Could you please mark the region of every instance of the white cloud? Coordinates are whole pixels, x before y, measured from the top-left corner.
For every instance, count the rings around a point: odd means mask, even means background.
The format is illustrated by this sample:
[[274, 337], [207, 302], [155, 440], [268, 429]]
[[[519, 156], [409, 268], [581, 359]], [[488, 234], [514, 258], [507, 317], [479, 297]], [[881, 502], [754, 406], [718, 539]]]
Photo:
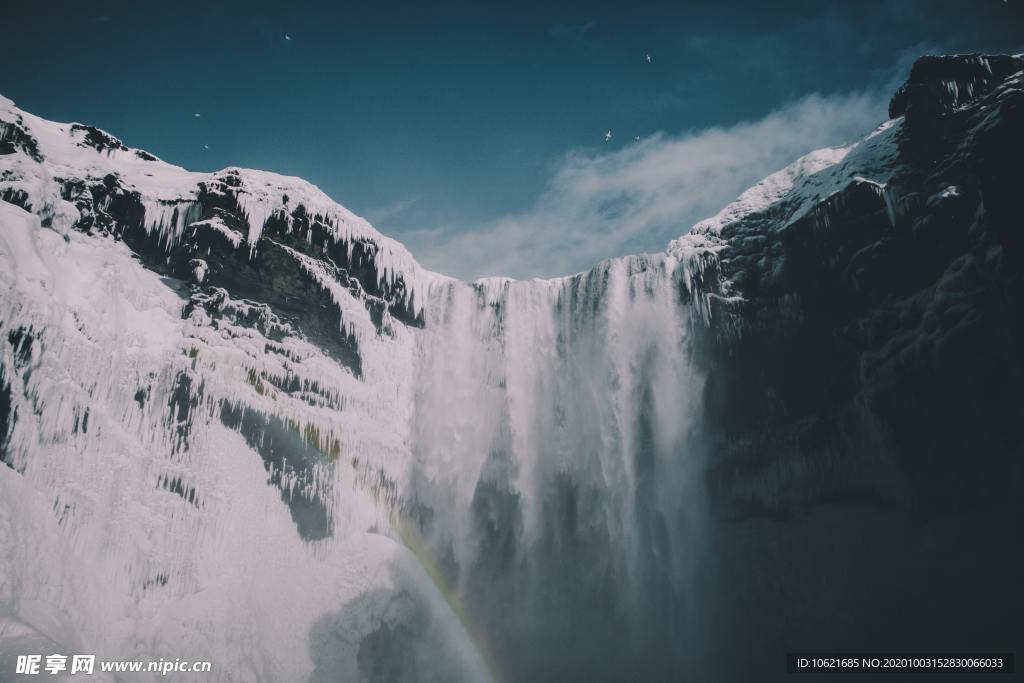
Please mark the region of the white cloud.
[[612, 152], [575, 151], [566, 156], [551, 177], [544, 192], [529, 210], [503, 217], [472, 229], [447, 227], [403, 233], [402, 238], [424, 266], [467, 279], [491, 274], [519, 277], [564, 275], [586, 269], [605, 257], [663, 249], [670, 240], [686, 232], [694, 223], [713, 214], [755, 182], [813, 149], [842, 144], [866, 134], [885, 117], [886, 100], [880, 94], [856, 93], [830, 96], [810, 95], [788, 104], [758, 120], [675, 135], [656, 135]]
[[401, 199], [388, 205], [366, 209], [361, 213], [378, 229], [382, 229], [386, 227], [387, 222], [406, 213], [419, 202], [419, 198], [408, 198]]

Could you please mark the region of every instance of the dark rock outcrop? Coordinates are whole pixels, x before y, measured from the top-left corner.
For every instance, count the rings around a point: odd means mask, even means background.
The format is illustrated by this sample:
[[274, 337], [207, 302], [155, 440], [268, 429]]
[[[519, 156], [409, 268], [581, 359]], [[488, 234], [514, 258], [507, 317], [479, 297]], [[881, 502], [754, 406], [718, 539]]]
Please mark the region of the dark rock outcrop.
[[891, 118], [905, 116], [912, 121], [950, 113], [960, 106], [971, 103], [984, 96], [1024, 67], [1024, 60], [1020, 56], [1000, 55], [943, 55], [922, 57], [915, 62], [908, 79], [896, 92], [890, 101], [889, 114]]
[[[788, 515], [816, 502], [848, 498], [951, 507], [991, 505], [1006, 500], [1019, 480], [1024, 447], [1024, 274], [1018, 189], [1024, 180], [1019, 154], [1024, 148], [1024, 92], [1019, 57], [923, 57], [893, 101], [893, 113], [907, 113], [897, 136], [899, 150], [891, 179], [883, 186], [857, 177], [790, 223], [776, 206], [725, 227], [718, 277], [731, 280], [746, 299], [738, 311], [739, 334], [716, 334], [708, 352], [707, 419], [715, 446], [710, 475], [718, 503], [733, 514]], [[923, 129], [929, 145], [916, 144]]]

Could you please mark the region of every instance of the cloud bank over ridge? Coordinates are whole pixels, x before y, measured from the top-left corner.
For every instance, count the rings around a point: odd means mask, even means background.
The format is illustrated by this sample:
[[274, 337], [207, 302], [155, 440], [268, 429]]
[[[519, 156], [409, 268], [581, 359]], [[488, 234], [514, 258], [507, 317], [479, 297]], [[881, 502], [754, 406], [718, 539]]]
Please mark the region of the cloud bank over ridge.
[[463, 278], [501, 275], [521, 278], [559, 276], [587, 269], [599, 261], [612, 256], [663, 249], [670, 240], [688, 231], [693, 224], [715, 213], [756, 181], [814, 149], [845, 144], [868, 132], [885, 118], [885, 90], [873, 90], [835, 95], [812, 94], [793, 101], [756, 120], [670, 135], [657, 134], [612, 151], [578, 150], [567, 154], [554, 169], [544, 191], [528, 210], [505, 215], [468, 231], [462, 226], [447, 226], [406, 232], [398, 236], [426, 267]]

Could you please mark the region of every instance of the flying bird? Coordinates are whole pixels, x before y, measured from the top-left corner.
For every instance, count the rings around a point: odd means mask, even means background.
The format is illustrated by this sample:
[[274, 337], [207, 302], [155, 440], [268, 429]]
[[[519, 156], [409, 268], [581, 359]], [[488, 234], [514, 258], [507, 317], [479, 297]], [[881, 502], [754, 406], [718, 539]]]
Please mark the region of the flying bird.
[[648, 52], [646, 55], [645, 53], [646, 62], [648, 63], [652, 63], [653, 60], [651, 55]]
[[201, 115], [200, 113], [194, 113], [194, 117], [198, 118], [202, 116]]
[[612, 138], [612, 132], [613, 131], [609, 130], [604, 134], [604, 140], [607, 142], [611, 140]]
[[286, 41], [290, 41], [292, 40], [291, 36], [286, 34], [284, 37]]
[[633, 137], [635, 142], [639, 142], [641, 138], [639, 137], [641, 136], [637, 135]]
[[207, 150], [209, 149], [209, 146], [208, 145], [204, 145], [204, 149]]

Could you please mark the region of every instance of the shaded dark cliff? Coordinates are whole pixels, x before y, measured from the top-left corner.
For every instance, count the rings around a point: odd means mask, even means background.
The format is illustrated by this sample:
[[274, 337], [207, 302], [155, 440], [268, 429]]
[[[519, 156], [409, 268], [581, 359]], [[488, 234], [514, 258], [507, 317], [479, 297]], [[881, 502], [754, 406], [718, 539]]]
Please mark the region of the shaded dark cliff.
[[[724, 228], [719, 277], [733, 281], [745, 300], [738, 310], [739, 330], [720, 330], [709, 355], [708, 414], [718, 445], [711, 478], [734, 514], [788, 514], [820, 499], [863, 498], [945, 506], [987, 505], [1010, 494], [1019, 476], [1024, 430], [1024, 245], [1019, 193], [1024, 179], [1024, 92], [1017, 58], [927, 57], [918, 61], [907, 84], [894, 97], [891, 113], [908, 115], [896, 137], [900, 155], [892, 161], [896, 172], [885, 186], [857, 177], [788, 224], [757, 214]], [[741, 482], [777, 465], [794, 473], [771, 501], [740, 493]]]
[[739, 676], [752, 675], [779, 653], [812, 646], [824, 649], [1013, 648], [1023, 602], [1016, 578], [1023, 564], [1015, 530], [1021, 520], [1021, 476], [1024, 451], [1024, 224], [1020, 210], [1024, 173], [1024, 60], [1018, 57], [922, 57], [891, 102], [896, 152], [886, 162], [892, 173], [884, 184], [856, 177], [794, 217], [783, 203], [724, 227], [718, 277], [741, 293], [743, 302], [719, 311], [701, 355], [708, 372], [705, 415], [711, 449], [708, 476], [713, 508], [721, 526], [716, 568], [735, 594], [717, 604], [724, 634], [755, 649]]

